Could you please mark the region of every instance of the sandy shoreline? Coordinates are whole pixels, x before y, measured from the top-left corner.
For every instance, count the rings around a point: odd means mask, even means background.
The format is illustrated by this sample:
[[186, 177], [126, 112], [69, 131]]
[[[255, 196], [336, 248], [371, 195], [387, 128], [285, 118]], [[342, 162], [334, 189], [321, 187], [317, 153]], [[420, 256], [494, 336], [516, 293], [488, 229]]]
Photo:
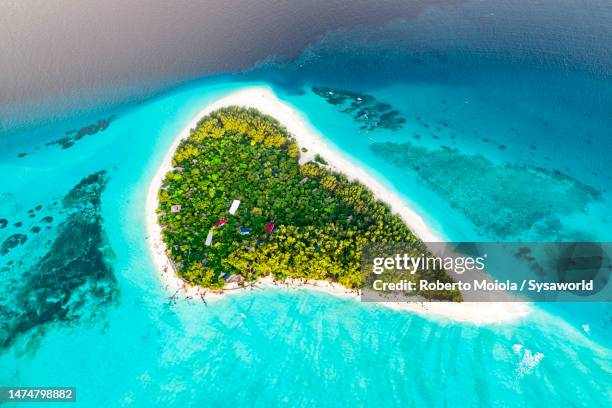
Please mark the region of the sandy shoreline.
[[[293, 136], [301, 148], [309, 149], [300, 157], [300, 162], [308, 161], [316, 154], [320, 154], [329, 162], [332, 169], [360, 182], [370, 188], [376, 197], [390, 205], [391, 209], [403, 219], [416, 236], [426, 242], [442, 241], [441, 237], [427, 226], [422, 218], [407, 206], [400, 196], [386, 187], [362, 168], [354, 164], [339, 151], [328, 145], [322, 137], [291, 107], [278, 99], [270, 89], [265, 87], [250, 87], [232, 93], [210, 104], [197, 114], [177, 136], [166, 154], [149, 187], [146, 206], [146, 222], [151, 252], [155, 262], [160, 269], [164, 286], [172, 296], [210, 300], [222, 296], [197, 287], [189, 286], [176, 275], [165, 252], [165, 245], [161, 239], [161, 228], [158, 223], [155, 211], [158, 205], [157, 194], [166, 173], [172, 169], [172, 157], [181, 140], [188, 137], [192, 129], [202, 117], [219, 108], [232, 105], [257, 108], [261, 112], [272, 116], [282, 123]], [[502, 302], [481, 304], [476, 302], [462, 303], [428, 302], [424, 303], [410, 302], [379, 304], [398, 310], [404, 310], [458, 321], [485, 324], [509, 321], [526, 315], [530, 309], [527, 304]], [[262, 286], [316, 289], [334, 295], [358, 299], [359, 295], [337, 284], [325, 281], [313, 281], [289, 280], [285, 282], [275, 282], [270, 278], [263, 278], [254, 283], [254, 286]], [[232, 289], [224, 293], [238, 292]]]

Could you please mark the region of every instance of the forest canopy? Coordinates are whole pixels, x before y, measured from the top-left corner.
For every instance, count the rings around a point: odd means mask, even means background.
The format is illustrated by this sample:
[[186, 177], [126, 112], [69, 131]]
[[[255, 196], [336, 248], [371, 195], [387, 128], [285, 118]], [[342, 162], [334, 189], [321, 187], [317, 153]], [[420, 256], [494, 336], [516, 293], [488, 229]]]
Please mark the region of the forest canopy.
[[[367, 243], [408, 242], [418, 254], [426, 250], [424, 244], [414, 236], [399, 216], [395, 215], [363, 185], [329, 169], [320, 160], [299, 164], [300, 150], [294, 139], [278, 121], [253, 109], [227, 107], [216, 111], [201, 119], [189, 136], [180, 143], [173, 158], [173, 170], [167, 173], [160, 189], [158, 214], [163, 238], [178, 275], [191, 284], [221, 289], [229, 277], [241, 275], [247, 282], [270, 274], [279, 280], [289, 277], [332, 280], [350, 288], [361, 288], [366, 279], [361, 267], [362, 250]], [[418, 293], [427, 298], [460, 299], [460, 294], [451, 291]], [[444, 270], [426, 272], [437, 279], [451, 281]], [[241, 201], [234, 215], [228, 212], [235, 200]]]

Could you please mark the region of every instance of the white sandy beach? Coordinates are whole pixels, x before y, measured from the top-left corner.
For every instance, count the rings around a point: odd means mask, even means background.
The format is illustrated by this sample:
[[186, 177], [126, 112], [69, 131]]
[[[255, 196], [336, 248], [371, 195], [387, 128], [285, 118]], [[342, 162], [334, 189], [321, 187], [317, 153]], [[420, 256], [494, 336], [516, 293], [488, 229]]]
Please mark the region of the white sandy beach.
[[[377, 198], [389, 204], [393, 212], [399, 215], [419, 238], [426, 242], [442, 241], [441, 236], [427, 226], [422, 218], [412, 210], [401, 196], [385, 186], [362, 168], [356, 165], [340, 151], [326, 143], [323, 137], [307, 123], [303, 117], [290, 106], [278, 99], [268, 87], [248, 87], [232, 93], [210, 104], [197, 114], [177, 136], [166, 154], [151, 183], [148, 191], [146, 209], [146, 220], [150, 246], [155, 262], [159, 267], [164, 285], [171, 295], [189, 298], [203, 298], [209, 300], [222, 295], [206, 292], [203, 288], [187, 286], [175, 273], [165, 252], [165, 245], [161, 239], [161, 228], [157, 222], [156, 209], [158, 205], [157, 194], [166, 173], [172, 169], [172, 158], [180, 141], [187, 137], [200, 119], [214, 110], [231, 105], [254, 108], [279, 120], [293, 136], [301, 147], [309, 150], [300, 157], [300, 162], [308, 161], [316, 154], [320, 154], [329, 162], [332, 169], [360, 182], [370, 188]], [[412, 302], [385, 302], [380, 304], [394, 309], [414, 312], [430, 316], [478, 324], [486, 324], [506, 322], [525, 316], [530, 310], [529, 304], [508, 302], [490, 303], [467, 302], [463, 303], [431, 302], [422, 303]], [[330, 294], [358, 299], [359, 295], [337, 284], [325, 281], [302, 281], [274, 282], [270, 277], [256, 281], [255, 286], [283, 286], [293, 289], [306, 288], [323, 291]], [[226, 293], [237, 292], [229, 289]]]

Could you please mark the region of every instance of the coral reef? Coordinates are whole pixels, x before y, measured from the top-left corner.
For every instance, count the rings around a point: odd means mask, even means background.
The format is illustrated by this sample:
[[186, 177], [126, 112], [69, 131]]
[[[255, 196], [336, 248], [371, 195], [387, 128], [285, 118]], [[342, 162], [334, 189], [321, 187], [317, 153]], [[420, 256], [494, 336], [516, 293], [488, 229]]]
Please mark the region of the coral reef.
[[598, 199], [600, 194], [597, 190], [557, 170], [552, 171], [537, 167], [497, 164], [480, 155], [470, 155], [464, 154], [453, 148], [429, 149], [409, 143], [375, 143], [369, 146], [378, 157], [403, 170], [416, 173], [422, 182], [450, 204], [467, 216], [482, 234], [499, 238], [518, 238], [521, 234], [538, 226], [545, 225], [549, 228], [561, 228], [560, 223], [554, 221], [561, 215], [582, 211], [588, 203]]
[[336, 106], [340, 111], [351, 115], [355, 121], [359, 122], [361, 129], [370, 131], [380, 128], [396, 131], [403, 127], [406, 120], [401, 114], [390, 105], [379, 101], [371, 95], [363, 94], [345, 90], [341, 90], [324, 87], [312, 87], [314, 93], [323, 98], [330, 104]]
[[[67, 217], [58, 227], [58, 231], [47, 252], [28, 270], [8, 283], [15, 289], [4, 291], [13, 295], [0, 301], [0, 349], [6, 349], [22, 335], [40, 333], [49, 324], [56, 322], [69, 323], [96, 316], [101, 306], [112, 303], [117, 297], [118, 293], [115, 276], [108, 260], [112, 253], [106, 242], [100, 211], [100, 196], [107, 182], [105, 171], [100, 171], [85, 178], [66, 195], [63, 202]], [[25, 239], [20, 237], [12, 239], [11, 243], [20, 242]]]

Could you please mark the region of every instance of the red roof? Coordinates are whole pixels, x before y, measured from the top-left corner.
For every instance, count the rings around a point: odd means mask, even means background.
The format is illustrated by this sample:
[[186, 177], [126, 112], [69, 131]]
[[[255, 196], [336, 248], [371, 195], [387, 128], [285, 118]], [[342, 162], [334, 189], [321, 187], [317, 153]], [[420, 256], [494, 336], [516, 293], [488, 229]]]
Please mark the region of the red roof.
[[271, 233], [273, 230], [275, 225], [273, 224], [275, 223], [270, 223], [266, 225], [264, 232], [267, 233]]
[[215, 227], [218, 227], [223, 225], [229, 220], [227, 219], [229, 218], [225, 217], [221, 219], [214, 224]]

